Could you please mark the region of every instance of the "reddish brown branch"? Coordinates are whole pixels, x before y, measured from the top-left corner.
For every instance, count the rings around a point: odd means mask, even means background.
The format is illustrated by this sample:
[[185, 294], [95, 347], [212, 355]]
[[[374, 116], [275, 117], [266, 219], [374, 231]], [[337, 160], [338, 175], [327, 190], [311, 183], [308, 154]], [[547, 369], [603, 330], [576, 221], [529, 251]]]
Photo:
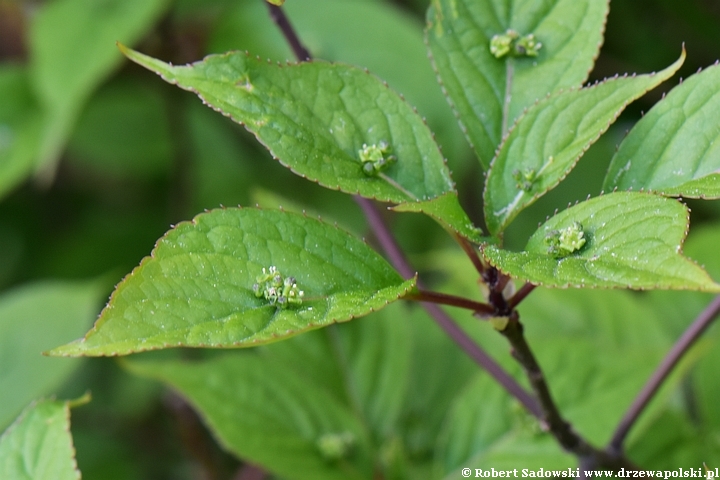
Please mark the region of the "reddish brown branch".
[[491, 315], [494, 313], [494, 309], [488, 304], [478, 302], [462, 297], [426, 290], [420, 290], [416, 293], [411, 294], [403, 298], [410, 300], [440, 304], [461, 308], [468, 309], [481, 314], [487, 315]]
[[528, 282], [523, 285], [507, 302], [509, 308], [513, 309], [533, 291], [537, 286]]
[[279, 28], [293, 51], [294, 54], [299, 61], [307, 61], [312, 59], [312, 58], [308, 50], [303, 45], [287, 17], [279, 6], [266, 2], [271, 18]]
[[588, 470], [599, 468], [618, 470], [622, 468], [633, 470], [637, 468], [623, 455], [614, 455], [594, 447], [572, 429], [571, 425], [562, 416], [552, 396], [544, 375], [535, 357], [526, 340], [516, 311], [513, 311], [505, 328], [501, 332], [508, 340], [511, 346], [511, 354], [523, 368], [540, 405], [541, 414], [539, 418], [544, 429], [550, 432], [565, 450], [574, 454], [580, 459], [581, 469]]
[[485, 266], [482, 261], [475, 246], [465, 238], [459, 235], [455, 234], [453, 236], [458, 243], [469, 258], [480, 275], [482, 276], [485, 270]]
[[717, 296], [693, 322], [678, 340], [648, 380], [621, 420], [609, 444], [609, 449], [617, 454], [621, 453], [623, 443], [632, 426], [680, 360], [710, 325], [720, 312], [720, 296]]

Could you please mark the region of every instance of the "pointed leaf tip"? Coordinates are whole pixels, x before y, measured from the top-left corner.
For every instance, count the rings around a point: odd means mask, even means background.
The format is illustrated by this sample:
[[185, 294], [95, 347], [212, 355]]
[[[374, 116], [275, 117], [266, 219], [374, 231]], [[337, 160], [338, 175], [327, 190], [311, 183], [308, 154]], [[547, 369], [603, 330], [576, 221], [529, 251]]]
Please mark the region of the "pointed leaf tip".
[[[552, 91], [570, 87], [579, 87], [586, 79], [600, 48], [609, 5], [608, 0], [564, 0], [541, 3], [529, 3], [521, 8], [510, 8], [508, 2], [463, 0], [433, 0], [428, 10], [426, 35], [433, 62], [452, 107], [456, 112], [465, 133], [486, 171], [508, 127], [529, 107]], [[532, 52], [537, 56], [526, 56]]]
[[16, 420], [0, 437], [0, 471], [5, 479], [62, 480], [80, 480], [81, 476], [75, 458], [75, 452], [70, 431], [70, 408], [86, 402], [88, 400], [84, 396], [74, 401], [61, 401], [50, 399], [38, 400], [29, 405]]
[[678, 60], [662, 71], [650, 74], [612, 78], [585, 88], [566, 90], [547, 97], [528, 109], [509, 132], [492, 163], [486, 179], [485, 197], [485, 217], [488, 228], [493, 235], [503, 231], [520, 212], [554, 187], [565, 178], [588, 148], [600, 137], [617, 118], [627, 105], [672, 76], [684, 62], [685, 53], [684, 49]]
[[66, 356], [109, 356], [178, 346], [231, 348], [253, 346], [272, 342], [334, 323], [348, 321], [380, 309], [410, 292], [415, 286], [415, 278], [405, 281], [387, 262], [363, 242], [338, 228], [298, 214], [273, 210], [226, 208], [200, 214], [191, 222], [181, 223], [159, 240], [151, 255], [119, 284], [92, 330], [82, 339], [53, 350], [48, 354]]
[[187, 66], [173, 66], [126, 48], [124, 53], [133, 61], [160, 75], [164, 80], [196, 94], [209, 106], [225, 114], [254, 134], [276, 159], [295, 173], [328, 188], [381, 201], [399, 204], [428, 201], [446, 196], [442, 203], [456, 202], [453, 215], [444, 217], [438, 208], [428, 212], [421, 208], [414, 210], [426, 213], [461, 234], [467, 233], [466, 225], [471, 223], [466, 214], [456, 215], [461, 208], [458, 202], [450, 172], [430, 130], [420, 115], [399, 95], [378, 78], [356, 67], [317, 61], [282, 66], [266, 62], [239, 52], [208, 56], [203, 60]]
[[523, 252], [511, 252], [492, 246], [485, 247], [484, 254], [489, 262], [512, 277], [550, 287], [657, 289], [693, 290], [720, 292], [720, 285], [713, 281], [704, 270], [682, 254], [681, 248], [687, 232], [689, 218], [687, 207], [675, 200], [646, 193], [616, 192], [582, 202], [552, 217], [533, 234]]
[[681, 196], [687, 198], [720, 198], [720, 119], [716, 113], [720, 108], [720, 66], [714, 65], [690, 77], [674, 88], [641, 119], [623, 140], [613, 158], [603, 185], [605, 189], [636, 190], [646, 190], [669, 196]]

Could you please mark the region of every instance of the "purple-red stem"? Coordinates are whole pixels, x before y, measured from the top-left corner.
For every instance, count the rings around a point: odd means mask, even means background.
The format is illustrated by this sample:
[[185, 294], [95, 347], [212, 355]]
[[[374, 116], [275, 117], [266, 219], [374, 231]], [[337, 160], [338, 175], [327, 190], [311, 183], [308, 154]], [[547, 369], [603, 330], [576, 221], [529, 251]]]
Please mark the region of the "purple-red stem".
[[469, 258], [480, 275], [482, 276], [485, 270], [485, 266], [482, 261], [478, 253], [477, 247], [476, 247], [466, 239], [458, 234], [454, 234], [453, 236], [458, 244], [459, 244]]
[[[422, 302], [422, 306], [427, 312], [454, 342], [480, 366], [490, 374], [504, 389], [514, 397], [535, 417], [541, 418], [542, 411], [536, 399], [528, 392], [511, 376], [506, 372], [437, 305], [433, 303]], [[375, 236], [395, 268], [406, 278], [412, 278], [416, 273], [405, 257], [374, 204], [370, 200], [356, 196], [355, 200], [361, 207]], [[475, 307], [485, 304], [476, 304]], [[418, 288], [422, 284], [418, 282]]]
[[482, 315], [490, 316], [494, 314], [494, 309], [490, 305], [462, 297], [420, 289], [416, 293], [412, 293], [404, 297], [403, 299], [410, 300], [447, 305], [471, 310]]
[[251, 464], [244, 464], [237, 472], [233, 479], [234, 480], [263, 480], [267, 477], [267, 473], [261, 468]]
[[632, 426], [680, 360], [710, 325], [720, 312], [720, 296], [717, 296], [698, 316], [677, 341], [648, 380], [627, 411], [618, 425], [608, 448], [616, 454], [621, 453], [623, 443]]
[[390, 231], [387, 227], [379, 211], [372, 201], [359, 196], [355, 196], [354, 200], [361, 208], [371, 230], [388, 257], [391, 263], [399, 272], [404, 278], [408, 279], [414, 277], [416, 272], [410, 265], [402, 251]]
[[297, 35], [289, 20], [280, 7], [269, 2], [265, 2], [268, 7], [271, 19], [273, 20], [280, 29], [292, 49], [294, 54], [299, 61], [306, 61], [312, 58], [308, 50], [304, 46]]
[[510, 309], [513, 309], [523, 300], [535, 289], [536, 285], [532, 284], [528, 282], [523, 285], [507, 302], [507, 304]]
[[[479, 365], [484, 369], [509, 393], [517, 399], [530, 413], [539, 418], [542, 413], [537, 400], [529, 393], [478, 345], [442, 310], [436, 304], [422, 302], [423, 307], [443, 330]], [[364, 212], [370, 227], [391, 262], [404, 278], [413, 278], [416, 273], [409, 263], [372, 201], [355, 195], [355, 200]], [[308, 60], [312, 58], [302, 43], [281, 8], [268, 4], [272, 18], [278, 26], [295, 53], [296, 57], [300, 60]]]

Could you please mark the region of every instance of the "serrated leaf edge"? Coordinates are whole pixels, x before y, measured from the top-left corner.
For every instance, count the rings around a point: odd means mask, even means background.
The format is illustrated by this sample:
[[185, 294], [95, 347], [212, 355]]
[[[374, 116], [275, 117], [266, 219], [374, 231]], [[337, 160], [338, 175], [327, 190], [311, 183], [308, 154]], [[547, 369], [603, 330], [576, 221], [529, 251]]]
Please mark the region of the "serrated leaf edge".
[[[457, 192], [446, 192], [446, 193], [427, 200], [421, 200], [413, 202], [407, 202], [395, 205], [388, 209], [399, 212], [412, 212], [423, 213], [434, 220], [445, 230], [452, 234], [457, 235], [470, 241], [477, 244], [485, 243], [492, 240], [482, 236], [482, 229], [474, 225], [469, 218], [470, 224], [465, 226], [470, 230], [475, 230], [478, 236], [469, 236], [459, 229], [454, 226], [432, 211], [429, 211], [419, 207], [418, 206], [424, 203], [432, 202], [441, 198], [454, 196], [459, 206], [459, 201]], [[467, 214], [460, 205], [460, 209]]]
[[[630, 74], [626, 73], [621, 76], [617, 74], [611, 77], [607, 77], [601, 81], [597, 80], [591, 85], [568, 88], [549, 93], [542, 99], [536, 100], [534, 104], [524, 109], [522, 114], [518, 117], [512, 126], [504, 136], [496, 151], [486, 175], [485, 187], [483, 191], [483, 201], [485, 206], [485, 215], [488, 216], [487, 205], [489, 205], [487, 197], [489, 189], [487, 183], [500, 152], [505, 145], [510, 135], [517, 127], [520, 122], [527, 114], [529, 110], [537, 106], [542, 102], [549, 101], [553, 98], [568, 93], [583, 90], [590, 90], [614, 80], [637, 77], [637, 73]], [[588, 141], [580, 153], [568, 166], [562, 176], [558, 177], [556, 182], [548, 185], [545, 189], [536, 191], [529, 199], [524, 208], [528, 207], [541, 197], [561, 183], [572, 171], [587, 151], [609, 128], [619, 117], [628, 105], [658, 86], [659, 84], [645, 90], [641, 93], [625, 102], [621, 106], [603, 129], [599, 131], [597, 135]], [[516, 217], [522, 210], [515, 211], [515, 215], [507, 216], [498, 226], [498, 233], [502, 232]], [[683, 44], [680, 60], [684, 61], [686, 54], [685, 48]], [[660, 72], [654, 71], [647, 74], [642, 74], [652, 78]], [[525, 198], [525, 192], [521, 191], [517, 194]]]
[[[658, 285], [646, 287], [618, 286], [604, 286], [568, 283], [562, 284], [554, 284], [546, 282], [540, 282], [530, 281], [526, 276], [515, 276], [503, 269], [489, 258], [485, 253], [485, 249], [489, 246], [499, 248], [494, 245], [490, 244], [482, 244], [480, 248], [483, 258], [491, 265], [502, 273], [509, 276], [514, 279], [517, 279], [532, 283], [533, 285], [546, 287], [563, 289], [574, 288], [597, 289], [609, 290], [624, 289], [629, 289], [639, 291], [645, 291], [662, 289], [671, 290]], [[683, 247], [689, 233], [690, 221], [690, 209], [682, 202], [677, 200], [685, 209], [685, 227], [682, 236], [679, 241], [678, 248], [676, 254], [704, 271], [704, 268], [695, 260], [683, 254]], [[682, 288], [672, 288], [672, 290], [679, 291], [698, 291], [698, 289], [687, 287]], [[717, 287], [716, 290], [707, 290], [720, 292], [720, 284], [718, 284], [705, 272], [708, 277]], [[648, 195], [659, 196], [651, 192], [646, 191], [644, 192], [635, 192]], [[578, 205], [579, 201], [577, 201], [573, 204], [569, 204], [565, 210]], [[566, 259], [564, 258], [556, 259], [558, 264]], [[601, 192], [597, 198], [605, 195], [605, 192]], [[553, 217], [547, 216], [546, 222]], [[559, 213], [556, 208], [554, 216]], [[544, 224], [539, 224], [538, 231], [542, 226]], [[518, 253], [530, 253], [524, 251]], [[586, 201], [590, 199], [589, 194]]]
[[[228, 210], [228, 206], [212, 209], [208, 209], [189, 220], [182, 221], [174, 225], [157, 240], [150, 254], [144, 257], [137, 266], [116, 285], [107, 303], [100, 313], [92, 328], [81, 338], [43, 353], [43, 355], [68, 357], [85, 356], [117, 356], [169, 348], [187, 347], [192, 348], [246, 348], [270, 343], [279, 338], [287, 338], [301, 333], [333, 324], [346, 322], [373, 313], [379, 309], [373, 307], [364, 315], [352, 315], [347, 318], [339, 317], [333, 318], [326, 322], [308, 324], [306, 328], [295, 330], [288, 329], [285, 335], [279, 334], [272, 334], [272, 338], [263, 340], [257, 339], [249, 342], [213, 343], [189, 345], [183, 342], [171, 343], [166, 343], [161, 346], [142, 347], [128, 351], [121, 350], [105, 353], [95, 353], [77, 352], [77, 348], [94, 335], [107, 320], [102, 318], [104, 312], [111, 307], [122, 286], [128, 281], [149, 262], [156, 259], [155, 251], [166, 238], [179, 227], [187, 225], [196, 226], [200, 217], [216, 211]], [[314, 218], [304, 213], [300, 214], [279, 209], [237, 206], [232, 208], [263, 211], [280, 211], [290, 215], [299, 216], [316, 221], [326, 226], [330, 226], [356, 241], [360, 241], [369, 246], [364, 238], [359, 239], [336, 224], [330, 224], [322, 221], [320, 217]], [[417, 281], [417, 274], [412, 278], [404, 281], [405, 287], [396, 297], [397, 301], [415, 289]], [[370, 301], [385, 289], [370, 296], [366, 301]], [[391, 301], [386, 300], [384, 306], [390, 305]], [[258, 308], [268, 308], [266, 305]]]
[[[62, 429], [70, 436], [71, 440], [70, 446], [72, 454], [70, 460], [70, 465], [74, 473], [77, 480], [81, 480], [81, 473], [78, 466], [76, 456], [76, 449], [72, 437], [70, 426], [70, 414], [71, 402], [75, 402], [79, 405], [89, 402], [89, 395], [86, 394], [74, 401], [63, 401], [64, 424]], [[0, 436], [0, 444], [7, 437], [11, 435], [13, 431], [19, 427], [33, 409], [42, 402], [52, 402], [56, 401], [55, 395], [52, 396], [33, 400], [30, 404], [26, 406], [14, 421], [7, 428]]]
[[[404, 203], [379, 198], [374, 195], [364, 195], [358, 190], [349, 189], [337, 184], [333, 185], [324, 182], [318, 179], [313, 179], [298, 171], [278, 157], [270, 146], [263, 142], [256, 132], [252, 131], [245, 122], [241, 121], [231, 114], [212, 106], [203, 95], [193, 88], [187, 88], [178, 84], [177, 80], [171, 80], [165, 75], [149, 68], [134, 59], [131, 55], [138, 54], [149, 59], [161, 62], [172, 68], [178, 67], [169, 62], [164, 62], [131, 49], [118, 42], [118, 47], [127, 58], [156, 74], [168, 83], [198, 96], [205, 105], [241, 126], [254, 136], [259, 143], [269, 152], [273, 159], [299, 177], [331, 190], [360, 196], [384, 203]], [[341, 62], [330, 62], [319, 59], [314, 59], [306, 61], [289, 61], [283, 62], [266, 59], [267, 64], [275, 63], [278, 67], [295, 66], [306, 64], [321, 64], [342, 66], [357, 71], [361, 71], [367, 75], [374, 78], [390, 92], [397, 97], [420, 118], [423, 124], [429, 131], [444, 165], [450, 182], [450, 190], [436, 196], [419, 199], [422, 201], [437, 198], [449, 192], [456, 192], [456, 184], [448, 167], [447, 158], [443, 155], [441, 147], [436, 140], [436, 135], [430, 128], [425, 117], [421, 116], [416, 108], [407, 101], [403, 94], [392, 89], [386, 81], [372, 73], [366, 68], [362, 68]], [[179, 67], [192, 67], [197, 64], [201, 64], [211, 57], [225, 57], [239, 53], [238, 51], [225, 52], [227, 53], [206, 55], [203, 59]], [[385, 182], [380, 178], [374, 178], [368, 177], [367, 181]], [[247, 58], [254, 58], [250, 51], [243, 51]], [[254, 57], [259, 62], [263, 61], [259, 54]], [[398, 193], [405, 194], [396, 188], [395, 188]], [[414, 201], [417, 199], [408, 199]]]
[[[269, 339], [255, 339], [251, 341], [238, 341], [230, 343], [206, 343], [188, 344], [184, 342], [166, 343], [157, 346], [133, 348], [128, 350], [117, 350], [108, 352], [76, 351], [85, 341], [91, 332], [88, 332], [84, 338], [74, 341], [50, 351], [46, 353], [53, 356], [71, 357], [84, 356], [92, 357], [96, 356], [113, 357], [171, 348], [250, 348], [268, 344], [281, 339], [287, 339], [296, 335], [335, 324], [348, 322], [376, 312], [391, 303], [391, 300], [386, 300], [381, 308], [372, 307], [365, 313], [361, 315], [352, 315], [345, 317], [335, 317], [326, 322], [308, 323], [305, 328], [287, 330], [283, 333], [273, 333]], [[397, 294], [396, 299], [399, 300], [416, 288], [417, 276], [404, 282], [404, 290]], [[378, 295], [374, 294], [365, 301], [370, 301]], [[261, 308], [269, 308], [265, 306]]]
[[[430, 19], [426, 17], [423, 40], [426, 46], [427, 55], [442, 93], [450, 107], [466, 140], [477, 156], [477, 151], [473, 142], [468, 133], [468, 129], [461, 118], [461, 115], [456, 105], [450, 96], [441, 77], [438, 67], [430, 46], [429, 32], [432, 27]], [[605, 11], [600, 31], [600, 40], [597, 45], [592, 60], [592, 64], [585, 73], [584, 78], [580, 83], [579, 88], [584, 84], [592, 71], [595, 63], [600, 54], [600, 51], [604, 42], [604, 37], [606, 30], [609, 11], [610, 0], [605, 0]], [[510, 129], [501, 138], [500, 144], [496, 146], [495, 157], [509, 133]], [[483, 175], [487, 176], [488, 171], [492, 164], [494, 157], [489, 162], [487, 171], [483, 171]], [[482, 159], [478, 158], [479, 163], [483, 166]], [[534, 102], [536, 103], [542, 99], [538, 98]], [[522, 115], [515, 120], [514, 125], [519, 119]], [[522, 111], [526, 112], [528, 107]], [[553, 92], [548, 92], [549, 96]]]
[[[644, 187], [636, 191], [651, 193], [666, 197], [679, 198], [677, 199], [687, 198], [705, 200], [714, 200], [720, 198], [720, 195], [708, 195], [702, 194], [698, 195], [685, 193], [668, 193], [661, 189], [644, 188]], [[717, 59], [716, 61], [704, 68], [700, 67], [693, 75], [696, 75], [701, 73], [712, 67], [720, 67], [720, 59]], [[706, 178], [714, 174], [720, 174], [720, 171], [715, 171], [704, 176], [689, 180], [675, 187], [678, 189], [688, 183]], [[681, 86], [684, 80], [681, 76], [677, 86]], [[623, 140], [628, 136], [631, 130], [626, 130]], [[658, 104], [667, 98], [664, 92], [661, 99]], [[606, 178], [603, 182], [603, 186], [605, 186], [607, 179], [607, 172], [606, 174]], [[623, 191], [634, 191], [632, 187], [631, 187]], [[619, 188], [616, 186], [612, 186], [614, 192]], [[672, 94], [672, 90], [666, 95], [668, 96]], [[615, 150], [619, 149], [619, 145], [617, 145]], [[617, 177], [620, 172], [616, 173], [616, 179]], [[608, 172], [610, 166], [608, 164]]]

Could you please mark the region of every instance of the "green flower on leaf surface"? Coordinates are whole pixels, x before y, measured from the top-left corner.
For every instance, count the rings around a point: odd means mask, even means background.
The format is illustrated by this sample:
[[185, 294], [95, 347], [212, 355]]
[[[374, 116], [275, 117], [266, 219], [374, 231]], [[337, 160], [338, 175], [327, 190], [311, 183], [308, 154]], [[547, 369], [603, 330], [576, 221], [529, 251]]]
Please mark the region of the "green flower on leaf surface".
[[560, 230], [553, 230], [547, 233], [544, 241], [548, 248], [548, 254], [558, 258], [563, 258], [580, 250], [586, 244], [582, 223], [575, 221], [572, 225]]
[[497, 34], [493, 36], [490, 42], [490, 52], [497, 58], [501, 58], [507, 55], [520, 56], [536, 57], [543, 43], [538, 42], [534, 36], [534, 34], [530, 34], [522, 36], [516, 31], [512, 29], [508, 29], [504, 34]]
[[536, 57], [540, 48], [542, 47], [542, 43], [538, 42], [535, 38], [533, 34], [530, 34], [519, 38], [515, 44], [515, 51], [517, 55], [527, 56], [532, 57]]
[[316, 445], [323, 458], [328, 461], [337, 461], [348, 457], [352, 452], [355, 442], [355, 436], [349, 432], [343, 432], [341, 433], [330, 433], [324, 434], [317, 439]]
[[363, 146], [358, 152], [362, 167], [364, 173], [369, 176], [375, 176], [382, 172], [396, 162], [397, 158], [393, 155], [388, 155], [390, 152], [390, 148], [388, 142], [382, 141], [378, 144], [373, 144], [371, 145], [363, 144]]
[[521, 171], [517, 169], [513, 170], [512, 175], [514, 180], [516, 180], [516, 187], [528, 193], [532, 188], [533, 184], [537, 177], [537, 173], [534, 169], [530, 168], [526, 168]]
[[263, 268], [262, 274], [257, 277], [256, 282], [253, 286], [253, 291], [256, 297], [261, 298], [265, 298], [270, 304], [279, 306], [281, 308], [286, 308], [291, 305], [298, 305], [302, 303], [304, 292], [298, 288], [294, 277], [290, 277], [284, 278], [275, 266], [271, 266], [267, 269]]

